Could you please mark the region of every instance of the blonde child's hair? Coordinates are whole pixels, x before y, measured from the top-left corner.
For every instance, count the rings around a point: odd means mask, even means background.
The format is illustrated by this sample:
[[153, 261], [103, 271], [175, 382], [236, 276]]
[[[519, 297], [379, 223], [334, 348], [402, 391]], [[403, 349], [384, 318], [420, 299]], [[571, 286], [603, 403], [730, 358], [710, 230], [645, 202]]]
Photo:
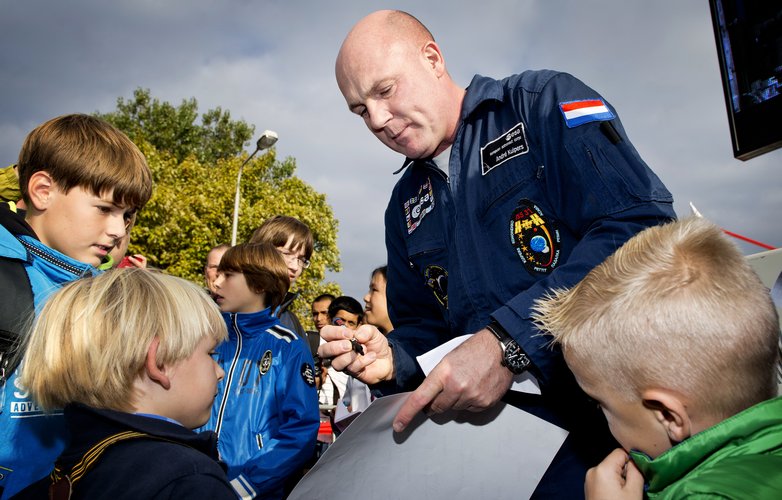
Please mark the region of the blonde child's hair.
[[218, 343], [227, 337], [226, 327], [217, 307], [201, 288], [183, 279], [148, 270], [130, 269], [112, 269], [100, 275], [71, 282], [52, 295], [41, 311], [27, 340], [20, 378], [21, 385], [29, 390], [34, 400], [44, 409], [58, 408], [76, 402], [95, 407], [131, 412], [135, 401], [134, 382], [143, 372], [149, 346], [155, 337], [159, 339], [156, 362], [160, 366], [174, 364], [190, 357], [205, 336]]
[[637, 400], [642, 390], [651, 387], [672, 389], [687, 397], [696, 409], [722, 419], [776, 395], [775, 367], [778, 360], [779, 321], [770, 294], [733, 243], [712, 223], [700, 218], [690, 218], [647, 229], [635, 236], [570, 290], [559, 290], [534, 304], [533, 320], [561, 346], [567, 362], [593, 380], [601, 380], [627, 401]]
[[250, 290], [254, 293], [259, 294], [264, 293], [265, 306], [275, 309], [282, 303], [290, 285], [288, 270], [283, 258], [275, 246], [269, 243], [254, 244], [249, 242], [229, 248], [223, 256], [218, 267], [218, 272], [234, 272], [243, 274]]
[[291, 236], [293, 236], [292, 245], [291, 249], [295, 251], [302, 250], [306, 259], [310, 259], [314, 249], [314, 238], [308, 225], [296, 218], [290, 216], [280, 215], [276, 215], [263, 222], [253, 233], [249, 241], [251, 243], [269, 243], [277, 247], [285, 246]]
[[138, 148], [123, 132], [100, 118], [82, 114], [71, 114], [53, 118], [37, 127], [27, 135], [20, 152], [18, 162], [19, 184], [24, 202], [30, 203], [28, 186], [31, 176], [38, 171], [47, 171], [59, 188], [66, 193], [75, 187], [80, 187], [99, 197], [111, 191], [115, 202], [137, 210], [146, 204], [152, 193], [152, 175], [144, 156]]

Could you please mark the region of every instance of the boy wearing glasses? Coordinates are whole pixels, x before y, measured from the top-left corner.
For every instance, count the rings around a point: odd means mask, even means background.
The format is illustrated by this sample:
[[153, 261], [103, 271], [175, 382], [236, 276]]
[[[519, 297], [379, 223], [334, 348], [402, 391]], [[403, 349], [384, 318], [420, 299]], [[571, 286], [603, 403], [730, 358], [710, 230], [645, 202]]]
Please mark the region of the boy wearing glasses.
[[[268, 243], [274, 246], [282, 256], [286, 266], [291, 289], [304, 270], [309, 267], [314, 245], [314, 238], [308, 226], [296, 218], [282, 215], [277, 215], [266, 220], [252, 234], [249, 243]], [[277, 314], [282, 325], [296, 333], [299, 338], [306, 339], [306, 334], [298, 318], [289, 308], [299, 294], [295, 292], [288, 291], [280, 304]]]

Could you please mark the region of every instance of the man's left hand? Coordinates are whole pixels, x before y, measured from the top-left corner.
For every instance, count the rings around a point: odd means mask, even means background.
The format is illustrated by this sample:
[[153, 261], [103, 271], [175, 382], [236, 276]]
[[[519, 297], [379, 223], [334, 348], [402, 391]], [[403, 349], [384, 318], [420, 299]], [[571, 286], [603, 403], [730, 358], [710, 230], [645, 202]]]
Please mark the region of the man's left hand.
[[429, 413], [441, 413], [451, 409], [459, 410], [482, 411], [494, 405], [507, 391], [512, 383], [513, 375], [509, 369], [501, 365], [502, 350], [495, 336], [487, 328], [478, 332], [444, 357], [423, 382], [408, 398], [398, 412], [392, 426], [397, 433], [403, 431], [418, 412], [427, 409]]

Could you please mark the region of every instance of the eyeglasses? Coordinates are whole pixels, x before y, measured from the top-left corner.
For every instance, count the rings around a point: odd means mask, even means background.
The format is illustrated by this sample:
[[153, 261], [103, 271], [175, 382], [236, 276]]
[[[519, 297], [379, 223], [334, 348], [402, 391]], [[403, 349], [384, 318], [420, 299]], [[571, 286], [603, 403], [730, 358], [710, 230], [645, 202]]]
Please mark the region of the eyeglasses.
[[286, 262], [291, 263], [297, 261], [299, 265], [302, 269], [308, 269], [311, 263], [308, 259], [302, 257], [298, 257], [296, 254], [289, 251], [285, 249], [278, 249], [278, 251], [283, 257]]

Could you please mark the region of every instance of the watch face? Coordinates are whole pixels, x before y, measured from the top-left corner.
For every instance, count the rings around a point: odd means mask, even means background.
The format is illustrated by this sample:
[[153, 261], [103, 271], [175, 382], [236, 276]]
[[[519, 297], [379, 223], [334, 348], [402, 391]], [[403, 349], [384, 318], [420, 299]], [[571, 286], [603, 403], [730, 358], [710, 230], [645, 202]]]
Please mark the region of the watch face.
[[505, 351], [504, 360], [507, 367], [516, 374], [518, 374], [524, 371], [530, 363], [529, 357], [526, 354], [515, 341], [511, 341], [505, 345]]

